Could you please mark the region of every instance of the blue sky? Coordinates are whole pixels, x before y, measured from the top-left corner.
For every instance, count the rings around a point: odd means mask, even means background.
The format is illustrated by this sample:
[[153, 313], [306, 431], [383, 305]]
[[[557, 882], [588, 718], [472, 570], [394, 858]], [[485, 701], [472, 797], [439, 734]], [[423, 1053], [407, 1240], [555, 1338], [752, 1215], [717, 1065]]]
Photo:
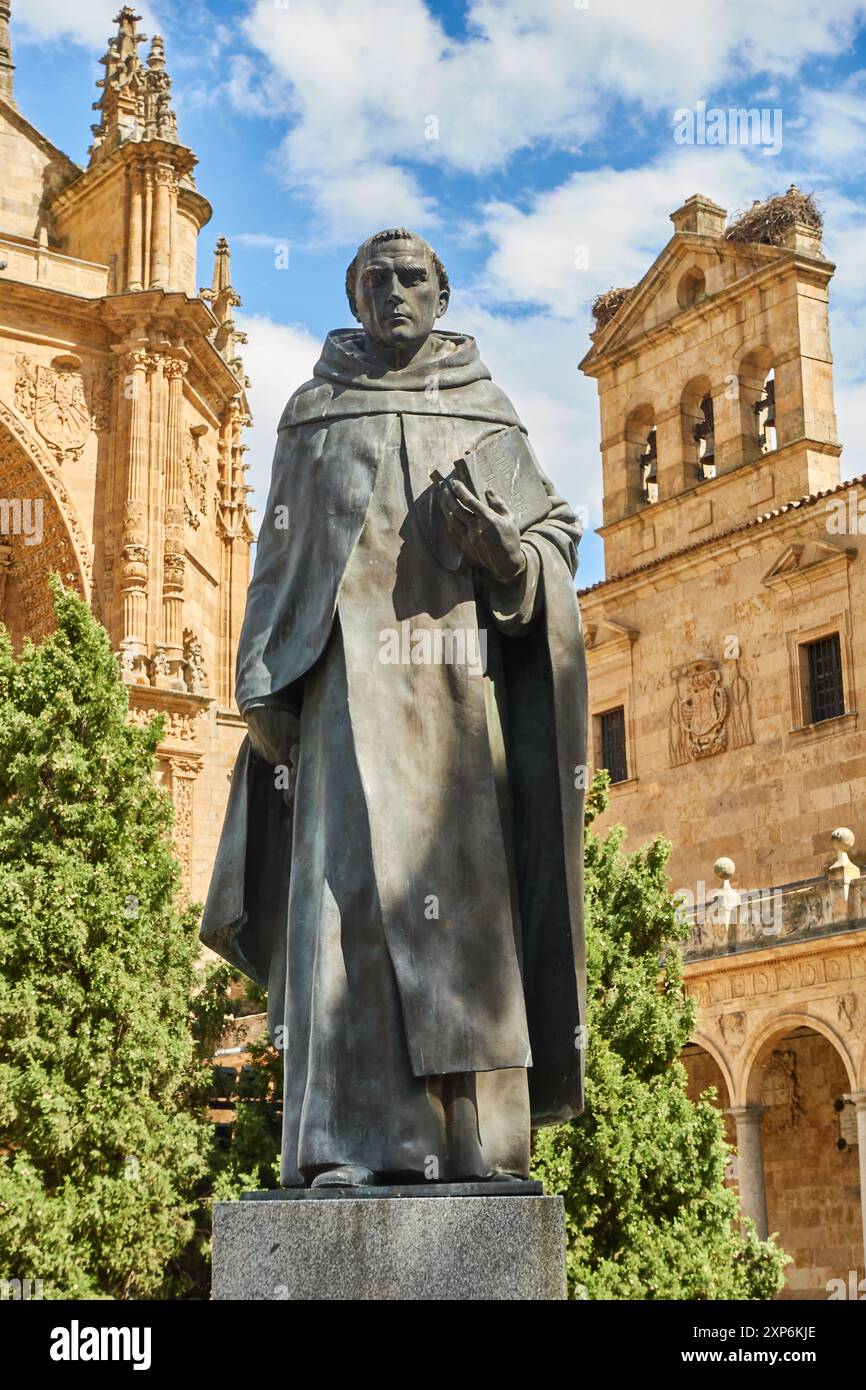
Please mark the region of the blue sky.
[[[267, 481], [277, 419], [286, 398], [310, 373], [325, 331], [351, 322], [342, 287], [345, 267], [359, 241], [379, 227], [408, 223], [431, 240], [446, 263], [455, 293], [443, 327], [474, 333], [495, 378], [512, 396], [549, 474], [572, 501], [588, 508], [592, 527], [601, 523], [596, 387], [576, 370], [588, 344], [591, 300], [598, 291], [638, 280], [670, 236], [669, 213], [698, 190], [733, 211], [795, 183], [815, 193], [825, 212], [825, 248], [838, 267], [832, 288], [831, 328], [844, 477], [866, 472], [866, 188], [866, 4], [849, 0], [537, 0], [447, 0], [156, 0], [140, 7], [145, 34], [163, 33], [182, 139], [199, 155], [198, 182], [215, 212], [201, 239], [199, 282], [209, 283], [215, 236], [228, 235], [249, 343], [244, 354], [252, 384], [251, 478], [261, 491]], [[53, 0], [12, 0], [17, 99], [24, 114], [76, 161], [85, 162], [97, 76], [119, 0], [80, 0], [64, 9]], [[673, 138], [675, 112], [703, 100], [711, 107], [756, 107], [782, 111], [782, 148], [774, 155], [748, 145], [680, 145]], [[602, 578], [601, 542], [589, 532], [582, 545], [581, 582]]]

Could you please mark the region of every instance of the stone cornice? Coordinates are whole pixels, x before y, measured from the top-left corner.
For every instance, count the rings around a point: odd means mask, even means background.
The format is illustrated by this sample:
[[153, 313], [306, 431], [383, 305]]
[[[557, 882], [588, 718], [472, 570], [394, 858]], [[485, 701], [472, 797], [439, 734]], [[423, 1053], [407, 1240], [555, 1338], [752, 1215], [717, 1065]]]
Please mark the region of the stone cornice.
[[148, 351], [163, 352], [176, 340], [183, 340], [194, 372], [190, 385], [206, 385], [226, 403], [240, 396], [244, 397], [243, 386], [210, 339], [218, 323], [204, 299], [188, 297], [184, 292], [152, 289], [109, 296], [102, 301], [104, 320], [120, 341], [134, 341], [137, 347], [146, 344]]
[[165, 715], [165, 730], [158, 749], [162, 756], [171, 756], [174, 752], [201, 762], [202, 755], [196, 746], [201, 740], [201, 727], [214, 700], [214, 696], [194, 694], [188, 691], [169, 689], [147, 685], [129, 685], [129, 718], [131, 723], [138, 725], [147, 724], [156, 715]]
[[82, 324], [102, 329], [101, 312], [102, 298], [87, 298], [67, 291], [56, 289], [44, 284], [13, 280], [0, 273], [0, 284], [3, 290], [3, 298], [6, 304], [18, 306], [25, 310], [34, 310], [35, 314], [31, 322], [37, 322], [35, 315], [44, 315], [46, 308], [67, 320], [71, 317]]
[[816, 931], [809, 939], [789, 942], [775, 937], [771, 945], [728, 953], [683, 960], [683, 976], [686, 981], [737, 971], [759, 969], [771, 965], [776, 966], [812, 958], [826, 957], [829, 952], [861, 950], [866, 946], [866, 924], [840, 925], [836, 930]]
[[764, 586], [789, 589], [792, 593], [811, 587], [816, 577], [821, 576], [835, 569], [845, 569], [858, 556], [856, 548], [848, 546], [834, 546], [810, 537], [810, 543], [819, 553], [819, 558], [800, 564], [806, 544], [790, 544], [760, 581]]
[[[629, 650], [639, 636], [639, 630], [621, 623], [600, 613], [594, 620], [586, 625], [585, 632], [587, 652], [592, 651], [595, 658], [594, 665], [615, 655], [618, 657]], [[606, 637], [600, 635], [599, 628], [608, 630]]]
[[[80, 202], [90, 197], [93, 191], [106, 181], [115, 178], [125, 166], [150, 159], [173, 165], [179, 179], [190, 173], [197, 163], [196, 157], [188, 147], [160, 139], [155, 138], [144, 141], [130, 141], [85, 170], [77, 170], [76, 178], [51, 199], [50, 208], [54, 216], [67, 214]], [[202, 198], [209, 210], [210, 205]], [[197, 192], [189, 188], [186, 192]]]
[[[624, 590], [631, 594], [642, 588], [656, 589], [677, 581], [681, 572], [688, 569], [693, 575], [702, 568], [711, 570], [719, 563], [727, 565], [735, 563], [738, 557], [733, 551], [754, 550], [765, 535], [770, 536], [777, 522], [779, 531], [797, 524], [807, 511], [820, 503], [849, 489], [860, 489], [866, 496], [866, 474], [840, 482], [836, 487], [797, 499], [771, 511], [697, 541], [686, 547], [660, 555], [642, 565], [600, 581], [577, 592], [585, 611], [597, 600], [620, 601]], [[713, 549], [722, 551], [722, 556], [714, 556]]]
[[197, 223], [199, 231], [211, 220], [213, 213], [212, 206], [208, 200], [199, 190], [181, 183], [178, 189], [177, 200], [179, 209], [188, 212]]

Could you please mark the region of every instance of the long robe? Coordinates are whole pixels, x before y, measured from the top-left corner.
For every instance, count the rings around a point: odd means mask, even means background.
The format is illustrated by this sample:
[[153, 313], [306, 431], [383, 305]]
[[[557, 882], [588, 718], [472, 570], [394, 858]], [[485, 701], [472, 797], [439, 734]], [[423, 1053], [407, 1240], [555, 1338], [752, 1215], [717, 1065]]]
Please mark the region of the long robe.
[[[295, 394], [284, 414], [238, 658], [238, 703], [242, 709], [262, 697], [292, 698], [300, 713], [300, 751], [294, 813], [290, 821], [270, 770], [245, 747], [241, 751], [202, 931], [203, 939], [269, 986], [269, 1025], [286, 1050], [282, 1182], [292, 1186], [333, 1163], [358, 1162], [381, 1174], [454, 1179], [527, 1171], [531, 1089], [535, 1124], [567, 1118], [582, 1104], [583, 967], [580, 898], [584, 686], [582, 638], [572, 582], [577, 534], [573, 514], [551, 489], [551, 515], [522, 537], [528, 565], [521, 581], [498, 587], [459, 562], [436, 520], [429, 475], [488, 434], [519, 422], [508, 400], [493, 386], [471, 339], [439, 334], [439, 356], [421, 369], [376, 373], [363, 358], [363, 336], [330, 334], [312, 382]], [[483, 674], [464, 659], [483, 644], [488, 658]], [[438, 643], [464, 661], [428, 659]]]

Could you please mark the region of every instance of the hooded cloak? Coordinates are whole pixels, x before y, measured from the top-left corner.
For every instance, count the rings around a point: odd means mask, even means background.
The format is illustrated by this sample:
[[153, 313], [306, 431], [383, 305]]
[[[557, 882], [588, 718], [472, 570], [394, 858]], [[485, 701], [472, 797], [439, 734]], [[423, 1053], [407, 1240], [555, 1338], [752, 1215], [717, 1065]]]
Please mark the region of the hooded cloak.
[[[580, 531], [573, 513], [544, 476], [552, 510], [522, 535], [527, 569], [513, 585], [498, 585], [458, 561], [438, 519], [429, 475], [496, 430], [523, 425], [465, 335], [436, 333], [434, 356], [402, 370], [382, 370], [365, 358], [362, 331], [330, 332], [312, 379], [292, 395], [282, 417], [237, 659], [237, 701], [242, 712], [260, 700], [284, 702], [300, 713], [300, 762], [293, 810], [275, 787], [274, 770], [242, 742], [200, 935], [205, 943], [268, 989], [271, 1029], [303, 1025], [304, 1067], [315, 1065], [318, 1000], [339, 1011], [351, 986], [351, 951], [359, 915], [375, 913], [393, 974], [411, 1073], [416, 1077], [447, 1077], [527, 1067], [533, 1125], [563, 1122], [582, 1110], [585, 982], [582, 888], [586, 697], [585, 652], [573, 579]], [[409, 660], [396, 667], [383, 662], [382, 633], [393, 629], [404, 657], [407, 637], [480, 634], [489, 639], [487, 674]], [[311, 954], [328, 962], [326, 911], [343, 931], [337, 975], [321, 976]], [[347, 893], [349, 865], [361, 838], [365, 847]], [[318, 909], [323, 879], [330, 904]], [[300, 1088], [296, 1108], [312, 1107]]]

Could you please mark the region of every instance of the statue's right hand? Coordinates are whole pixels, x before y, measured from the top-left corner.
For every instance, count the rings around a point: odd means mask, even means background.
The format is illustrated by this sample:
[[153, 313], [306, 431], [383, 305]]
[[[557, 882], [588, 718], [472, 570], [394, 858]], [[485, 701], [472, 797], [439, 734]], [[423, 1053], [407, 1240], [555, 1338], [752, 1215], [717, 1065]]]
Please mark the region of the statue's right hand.
[[257, 756], [274, 767], [284, 765], [290, 768], [297, 759], [297, 747], [299, 740], [299, 717], [295, 712], [282, 706], [266, 703], [253, 704], [243, 710], [252, 747]]

